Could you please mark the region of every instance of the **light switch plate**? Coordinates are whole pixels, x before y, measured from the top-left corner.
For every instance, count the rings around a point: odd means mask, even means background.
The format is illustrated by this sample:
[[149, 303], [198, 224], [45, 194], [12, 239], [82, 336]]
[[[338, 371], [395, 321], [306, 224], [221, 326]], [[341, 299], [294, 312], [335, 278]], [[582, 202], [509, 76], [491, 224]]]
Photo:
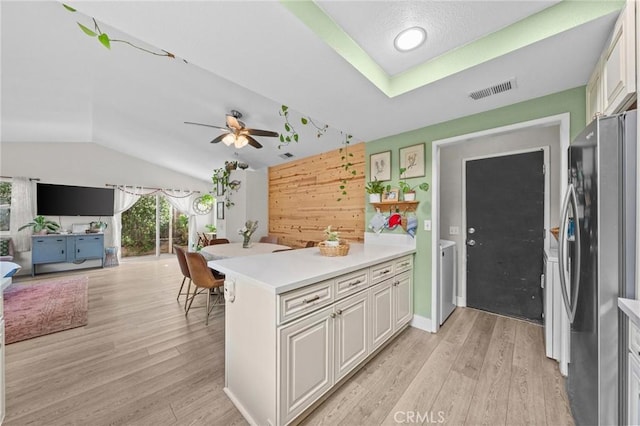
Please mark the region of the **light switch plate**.
[[427, 231], [431, 231], [431, 220], [424, 220], [424, 230]]
[[458, 226], [450, 226], [449, 230], [449, 234], [452, 235], [459, 235], [459, 233], [460, 231]]

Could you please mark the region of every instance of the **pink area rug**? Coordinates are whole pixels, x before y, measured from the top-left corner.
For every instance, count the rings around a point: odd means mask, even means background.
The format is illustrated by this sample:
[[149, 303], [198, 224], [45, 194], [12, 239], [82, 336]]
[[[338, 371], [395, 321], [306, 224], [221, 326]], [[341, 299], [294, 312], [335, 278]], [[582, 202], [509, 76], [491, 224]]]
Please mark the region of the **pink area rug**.
[[4, 291], [5, 343], [8, 344], [68, 329], [86, 325], [88, 320], [88, 277], [67, 277], [26, 284], [13, 284]]

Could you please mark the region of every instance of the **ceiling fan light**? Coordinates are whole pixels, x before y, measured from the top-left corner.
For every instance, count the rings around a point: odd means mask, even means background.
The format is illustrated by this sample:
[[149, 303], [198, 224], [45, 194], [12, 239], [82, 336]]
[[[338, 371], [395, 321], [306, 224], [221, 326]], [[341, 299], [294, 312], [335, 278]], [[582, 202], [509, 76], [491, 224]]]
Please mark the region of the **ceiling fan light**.
[[229, 146], [232, 144], [237, 143], [235, 135], [231, 133], [228, 133], [222, 140], [222, 141], [225, 145]]
[[241, 148], [247, 145], [249, 141], [248, 140], [246, 136], [242, 135], [241, 135], [237, 137], [235, 141], [235, 147], [237, 148]]

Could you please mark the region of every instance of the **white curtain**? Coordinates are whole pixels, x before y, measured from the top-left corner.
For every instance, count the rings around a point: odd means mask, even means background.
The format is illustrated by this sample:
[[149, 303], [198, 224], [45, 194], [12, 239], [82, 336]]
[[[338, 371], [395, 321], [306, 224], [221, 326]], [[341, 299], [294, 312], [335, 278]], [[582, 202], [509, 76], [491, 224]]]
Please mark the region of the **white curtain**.
[[188, 216], [188, 248], [194, 247], [197, 240], [196, 219], [195, 211], [193, 208], [193, 202], [197, 194], [189, 191], [165, 190], [163, 192], [167, 197], [167, 201], [179, 212]]
[[111, 231], [107, 233], [107, 246], [113, 246], [117, 248], [117, 256], [119, 260], [121, 257], [121, 232], [122, 226], [121, 217], [123, 212], [131, 208], [139, 199], [143, 195], [154, 191], [145, 191], [143, 187], [116, 187], [114, 195], [114, 215], [111, 219], [111, 224], [107, 229]]
[[11, 192], [10, 229], [11, 235], [14, 241], [14, 246], [16, 251], [21, 252], [30, 250], [31, 240], [31, 232], [27, 230], [23, 230], [18, 233], [18, 228], [32, 221], [35, 216], [35, 183], [28, 178], [24, 177], [15, 177], [12, 179]]

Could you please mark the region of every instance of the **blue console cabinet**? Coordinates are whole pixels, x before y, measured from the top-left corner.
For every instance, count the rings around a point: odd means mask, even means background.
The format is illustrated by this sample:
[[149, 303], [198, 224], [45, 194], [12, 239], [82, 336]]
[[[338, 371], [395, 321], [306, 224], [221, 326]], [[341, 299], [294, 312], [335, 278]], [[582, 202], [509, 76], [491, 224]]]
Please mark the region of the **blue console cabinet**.
[[52, 235], [42, 235], [32, 236], [32, 276], [36, 275], [36, 265], [43, 264], [69, 262], [75, 263], [90, 259], [100, 259], [102, 268], [104, 265], [104, 234], [80, 234], [62, 235], [54, 234]]

